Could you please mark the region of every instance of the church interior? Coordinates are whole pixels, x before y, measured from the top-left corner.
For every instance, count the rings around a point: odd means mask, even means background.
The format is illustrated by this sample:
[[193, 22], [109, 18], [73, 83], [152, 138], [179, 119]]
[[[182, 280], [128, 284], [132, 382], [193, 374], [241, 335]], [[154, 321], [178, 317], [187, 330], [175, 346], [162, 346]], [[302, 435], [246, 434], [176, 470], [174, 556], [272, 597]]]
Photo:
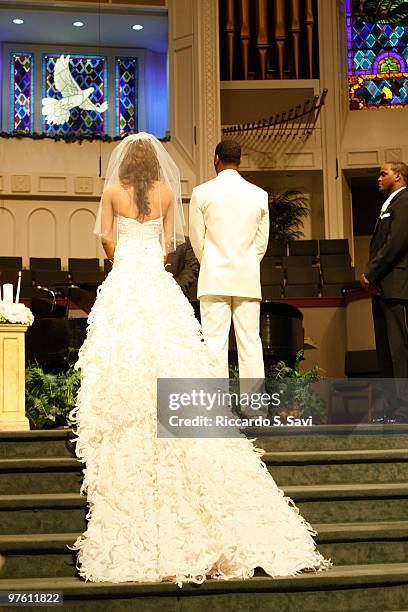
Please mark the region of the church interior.
[[[376, 179], [384, 162], [408, 161], [408, 1], [401, 0], [45, 0], [0, 0], [0, 286], [8, 285], [35, 317], [32, 324], [22, 328], [0, 319], [0, 591], [63, 592], [63, 610], [241, 610], [402, 611], [408, 609], [408, 424], [382, 425], [370, 422], [381, 409], [381, 395], [372, 380], [379, 376], [370, 295], [358, 282], [369, 258], [369, 244], [382, 203]], [[66, 414], [73, 408], [80, 377], [73, 365], [86, 333], [88, 315], [111, 266], [93, 229], [111, 153], [123, 136], [146, 131], [159, 138], [180, 169], [186, 237], [188, 229], [190, 195], [195, 186], [214, 177], [214, 148], [222, 138], [235, 138], [242, 146], [240, 172], [244, 178], [268, 191], [271, 226], [267, 252], [261, 264], [262, 293], [260, 331], [268, 372], [286, 362], [290, 376], [366, 382], [350, 387], [338, 384], [325, 394], [326, 410], [316, 409], [313, 427], [286, 428], [258, 438], [266, 468], [316, 530], [318, 549], [334, 564], [328, 572], [307, 572], [294, 577], [273, 579], [259, 571], [252, 580], [206, 581], [201, 585], [84, 582], [78, 577], [69, 545], [83, 529], [87, 502], [79, 493], [82, 466], [75, 458]], [[65, 95], [55, 76], [62, 65], [66, 84], [75, 81], [80, 101], [64, 106], [64, 123], [53, 122], [46, 110]], [[230, 335], [231, 376], [237, 376], [233, 329]], [[185, 291], [199, 317], [195, 283]]]

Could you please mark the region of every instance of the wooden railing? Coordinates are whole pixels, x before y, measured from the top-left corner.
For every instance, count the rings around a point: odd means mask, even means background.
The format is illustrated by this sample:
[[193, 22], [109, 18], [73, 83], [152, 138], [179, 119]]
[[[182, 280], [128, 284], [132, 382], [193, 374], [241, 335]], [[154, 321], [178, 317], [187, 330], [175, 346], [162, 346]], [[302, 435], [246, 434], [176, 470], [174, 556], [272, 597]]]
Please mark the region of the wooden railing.
[[296, 108], [291, 108], [268, 118], [260, 119], [256, 121], [224, 127], [222, 131], [224, 137], [234, 138], [240, 141], [243, 146], [261, 151], [270, 149], [270, 145], [275, 141], [281, 145], [297, 142], [306, 142], [315, 129], [320, 111], [324, 104], [328, 89], [324, 89], [320, 95], [316, 95], [313, 99], [306, 100], [303, 105], [299, 104]]
[[220, 32], [221, 80], [318, 78], [317, 0], [220, 0]]

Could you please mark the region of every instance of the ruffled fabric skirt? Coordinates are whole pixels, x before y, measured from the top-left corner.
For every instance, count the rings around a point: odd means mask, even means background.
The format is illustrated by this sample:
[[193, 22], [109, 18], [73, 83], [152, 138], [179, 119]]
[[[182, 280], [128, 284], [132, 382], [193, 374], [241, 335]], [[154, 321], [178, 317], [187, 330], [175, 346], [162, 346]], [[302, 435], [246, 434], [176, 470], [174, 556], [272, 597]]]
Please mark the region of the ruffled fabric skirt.
[[79, 572], [86, 580], [120, 582], [130, 581], [156, 582], [170, 576], [180, 585], [186, 581], [200, 583], [207, 577], [226, 579], [251, 577], [258, 566], [273, 577], [295, 575], [301, 571], [326, 569], [330, 564], [316, 549], [311, 526], [302, 518], [291, 500], [278, 488], [261, 459], [262, 452], [246, 439], [166, 439], [157, 437], [156, 382], [158, 377], [198, 378], [208, 376], [208, 352], [192, 308], [171, 275], [164, 270], [159, 245], [153, 240], [141, 245], [128, 240], [118, 242], [113, 269], [101, 287], [89, 318], [88, 334], [77, 361], [82, 380], [76, 408], [71, 413], [77, 435], [76, 454], [85, 465], [82, 492], [88, 496], [87, 530], [75, 541]]

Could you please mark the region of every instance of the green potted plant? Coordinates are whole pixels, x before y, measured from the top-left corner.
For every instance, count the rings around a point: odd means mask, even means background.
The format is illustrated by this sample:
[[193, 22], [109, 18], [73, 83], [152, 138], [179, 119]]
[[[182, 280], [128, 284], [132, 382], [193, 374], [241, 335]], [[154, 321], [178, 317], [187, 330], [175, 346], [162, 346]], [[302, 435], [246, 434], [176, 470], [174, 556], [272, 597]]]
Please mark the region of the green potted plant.
[[80, 383], [80, 372], [67, 360], [67, 368], [59, 372], [46, 372], [37, 364], [26, 367], [26, 381], [25, 385], [26, 395], [26, 415], [29, 420], [32, 429], [39, 429], [54, 428], [60, 426], [66, 426], [69, 412], [74, 408]]
[[[325, 423], [327, 417], [324, 400], [317, 394], [312, 384], [323, 378], [323, 370], [316, 365], [306, 371], [300, 366], [303, 358], [303, 351], [299, 351], [296, 356], [294, 366], [289, 366], [282, 360], [272, 366], [266, 371], [265, 382], [265, 389], [270, 396], [279, 391], [281, 407], [270, 408], [268, 416], [273, 419], [275, 415], [280, 416], [284, 422], [290, 416], [296, 419], [312, 417], [314, 423]], [[230, 392], [239, 393], [239, 372], [237, 364], [231, 364], [229, 368], [230, 378]], [[234, 413], [239, 414], [239, 406], [233, 405]]]
[[271, 366], [269, 375], [266, 380], [266, 384], [276, 389], [278, 380], [282, 409], [278, 409], [276, 413], [285, 419], [290, 415], [296, 418], [303, 418], [312, 417], [314, 422], [322, 423], [326, 421], [326, 417], [325, 402], [316, 392], [312, 384], [322, 378], [323, 370], [316, 365], [305, 371], [301, 366], [301, 362], [303, 358], [303, 351], [299, 351], [296, 356], [295, 362], [293, 366], [287, 365], [284, 361], [280, 361], [275, 365]]
[[297, 190], [287, 190], [282, 193], [275, 193], [268, 188], [268, 200], [270, 223], [270, 229], [269, 234], [270, 240], [277, 241], [286, 241], [299, 239], [303, 234], [302, 228], [304, 224], [304, 220], [309, 214], [308, 202], [306, 196], [301, 192]]

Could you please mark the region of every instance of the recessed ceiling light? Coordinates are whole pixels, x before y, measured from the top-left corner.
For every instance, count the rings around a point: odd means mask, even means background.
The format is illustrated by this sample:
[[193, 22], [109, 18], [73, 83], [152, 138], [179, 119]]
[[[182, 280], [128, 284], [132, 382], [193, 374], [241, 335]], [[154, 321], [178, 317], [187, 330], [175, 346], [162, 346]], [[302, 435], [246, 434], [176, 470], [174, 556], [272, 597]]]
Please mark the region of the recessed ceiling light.
[[132, 30], [133, 29], [137, 31], [142, 30], [144, 26], [139, 24], [136, 24], [132, 26]]
[[24, 22], [25, 21], [19, 18], [15, 18], [17, 19], [13, 19], [13, 23], [19, 25], [23, 24]]
[[83, 27], [84, 25], [84, 23], [80, 21], [76, 21], [71, 24], [75, 27]]

